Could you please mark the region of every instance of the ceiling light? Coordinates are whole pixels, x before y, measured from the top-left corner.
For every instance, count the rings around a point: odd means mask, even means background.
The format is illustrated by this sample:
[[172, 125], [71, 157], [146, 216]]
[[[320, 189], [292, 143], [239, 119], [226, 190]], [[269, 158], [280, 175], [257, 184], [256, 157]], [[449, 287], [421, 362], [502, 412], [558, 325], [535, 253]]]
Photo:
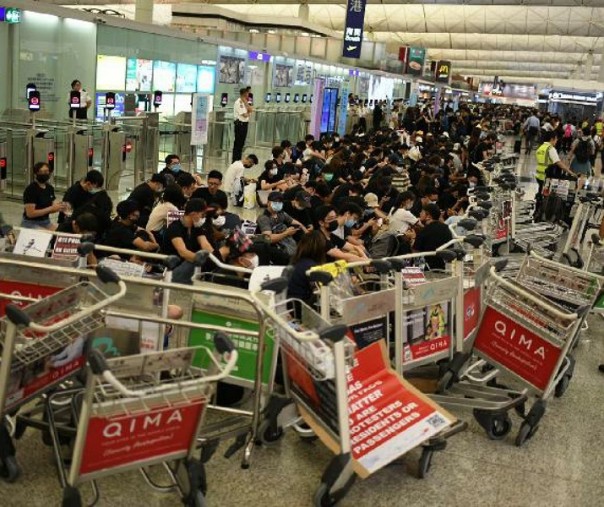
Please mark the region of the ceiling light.
[[253, 29], [249, 29], [249, 33], [253, 33], [255, 34], [259, 33], [259, 30], [257, 29], [251, 28]]

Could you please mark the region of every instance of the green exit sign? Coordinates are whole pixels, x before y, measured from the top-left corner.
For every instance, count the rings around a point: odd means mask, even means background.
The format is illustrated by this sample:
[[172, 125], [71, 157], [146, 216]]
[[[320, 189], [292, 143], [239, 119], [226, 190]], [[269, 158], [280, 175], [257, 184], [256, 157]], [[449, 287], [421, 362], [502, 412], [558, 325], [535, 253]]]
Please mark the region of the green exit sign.
[[[16, 8], [0, 8], [0, 19], [5, 22], [11, 24], [20, 23], [22, 18], [22, 13], [20, 9]], [[3, 14], [1, 11], [4, 11]]]

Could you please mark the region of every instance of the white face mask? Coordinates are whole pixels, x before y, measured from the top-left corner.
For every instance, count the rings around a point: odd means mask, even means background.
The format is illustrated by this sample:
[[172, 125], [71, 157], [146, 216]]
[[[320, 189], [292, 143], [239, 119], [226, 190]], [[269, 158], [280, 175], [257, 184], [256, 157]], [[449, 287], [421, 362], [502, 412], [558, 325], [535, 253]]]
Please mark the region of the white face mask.
[[213, 225], [219, 228], [223, 227], [224, 226], [226, 221], [226, 216], [225, 218], [224, 214], [213, 219]]
[[273, 176], [277, 175], [278, 171], [278, 169], [274, 168], [276, 169], [271, 169], [270, 174]]
[[194, 226], [197, 227], [202, 227], [205, 222], [205, 218], [200, 218], [200, 219], [194, 222]]
[[259, 266], [259, 257], [257, 256], [253, 256], [252, 258], [248, 257], [247, 259], [249, 263], [249, 268], [253, 270]]

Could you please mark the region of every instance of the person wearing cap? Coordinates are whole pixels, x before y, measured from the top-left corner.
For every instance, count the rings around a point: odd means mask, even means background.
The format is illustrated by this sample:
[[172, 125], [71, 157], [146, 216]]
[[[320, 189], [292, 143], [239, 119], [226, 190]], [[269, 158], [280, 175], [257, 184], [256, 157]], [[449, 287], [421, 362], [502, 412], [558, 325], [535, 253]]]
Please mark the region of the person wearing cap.
[[308, 231], [304, 225], [283, 211], [284, 202], [282, 193], [274, 191], [268, 195], [268, 200], [266, 209], [258, 218], [257, 223], [260, 233], [264, 235], [270, 243], [270, 259], [273, 264], [280, 265], [285, 265], [289, 263], [291, 255], [295, 253], [296, 247], [296, 243], [293, 237], [300, 229], [305, 233]]
[[[448, 226], [440, 220], [441, 212], [440, 208], [435, 204], [430, 203], [423, 206], [420, 215], [420, 220], [424, 226], [418, 233], [413, 243], [413, 250], [416, 252], [433, 252], [452, 239], [452, 234]], [[435, 256], [426, 256], [426, 262], [430, 269], [444, 269], [445, 265], [443, 260]]]
[[367, 208], [373, 212], [372, 214], [378, 219], [385, 219], [388, 215], [380, 209], [380, 205], [378, 197], [375, 193], [370, 192], [365, 194], [364, 198]]
[[73, 184], [66, 192], [63, 198], [63, 203], [69, 204], [71, 212], [69, 217], [63, 212], [59, 213], [58, 220], [59, 224], [69, 220], [74, 213], [81, 208], [97, 194], [103, 188], [104, 180], [102, 173], [97, 170], [89, 170], [83, 179]]
[[227, 194], [219, 188], [222, 186], [223, 176], [221, 172], [216, 170], [212, 170], [208, 173], [207, 180], [207, 186], [196, 189], [190, 197], [202, 199], [207, 203], [213, 202], [219, 204], [221, 208], [226, 209], [228, 206], [228, 199]]
[[229, 197], [230, 202], [235, 205], [240, 207], [243, 203], [243, 190], [245, 185], [255, 182], [257, 180], [245, 176], [246, 172], [258, 164], [258, 157], [254, 154], [250, 154], [243, 157], [241, 160], [233, 162], [227, 169], [223, 178], [223, 188]]
[[[186, 203], [183, 216], [169, 225], [164, 236], [162, 252], [167, 255], [175, 255], [180, 257], [183, 261], [178, 267], [173, 270], [172, 279], [173, 283], [178, 283], [191, 285], [195, 267], [194, 261], [196, 253], [204, 247], [203, 241], [204, 237], [204, 232], [202, 228], [205, 220], [205, 214], [208, 209], [204, 199], [192, 198]], [[210, 246], [209, 251], [214, 251]]]
[[[146, 252], [154, 252], [158, 250], [159, 246], [152, 234], [137, 226], [140, 216], [140, 206], [136, 201], [130, 200], [125, 200], [117, 204], [116, 209], [118, 215], [105, 235], [100, 244], [110, 247], [129, 250], [138, 250]], [[132, 256], [128, 254], [119, 254], [122, 259], [129, 260]], [[104, 252], [100, 255], [112, 255], [108, 252]]]
[[152, 175], [151, 179], [138, 185], [131, 193], [127, 199], [135, 201], [139, 204], [140, 214], [140, 218], [138, 224], [141, 227], [146, 227], [148, 220], [153, 208], [161, 195], [166, 185], [166, 178], [162, 174], [156, 173]]

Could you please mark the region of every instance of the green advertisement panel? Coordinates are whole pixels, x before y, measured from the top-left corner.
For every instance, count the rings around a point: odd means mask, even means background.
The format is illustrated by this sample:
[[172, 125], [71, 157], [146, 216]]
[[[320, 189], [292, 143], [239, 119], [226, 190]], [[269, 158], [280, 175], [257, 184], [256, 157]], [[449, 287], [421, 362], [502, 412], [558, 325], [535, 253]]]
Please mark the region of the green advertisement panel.
[[[238, 352], [238, 359], [237, 364], [230, 376], [239, 380], [254, 383], [256, 376], [256, 364], [258, 349], [257, 338], [250, 336], [245, 336], [235, 333], [229, 335]], [[216, 314], [216, 312], [198, 308], [194, 308], [192, 312], [192, 322], [202, 324], [254, 331], [259, 331], [259, 323], [227, 315]], [[188, 346], [205, 346], [213, 351], [213, 340], [214, 332], [200, 329], [195, 329], [190, 332]], [[274, 341], [268, 331], [265, 336], [263, 372], [262, 379], [263, 384], [268, 384], [274, 348]], [[198, 353], [193, 363], [197, 367], [206, 368], [210, 360], [206, 354]]]

